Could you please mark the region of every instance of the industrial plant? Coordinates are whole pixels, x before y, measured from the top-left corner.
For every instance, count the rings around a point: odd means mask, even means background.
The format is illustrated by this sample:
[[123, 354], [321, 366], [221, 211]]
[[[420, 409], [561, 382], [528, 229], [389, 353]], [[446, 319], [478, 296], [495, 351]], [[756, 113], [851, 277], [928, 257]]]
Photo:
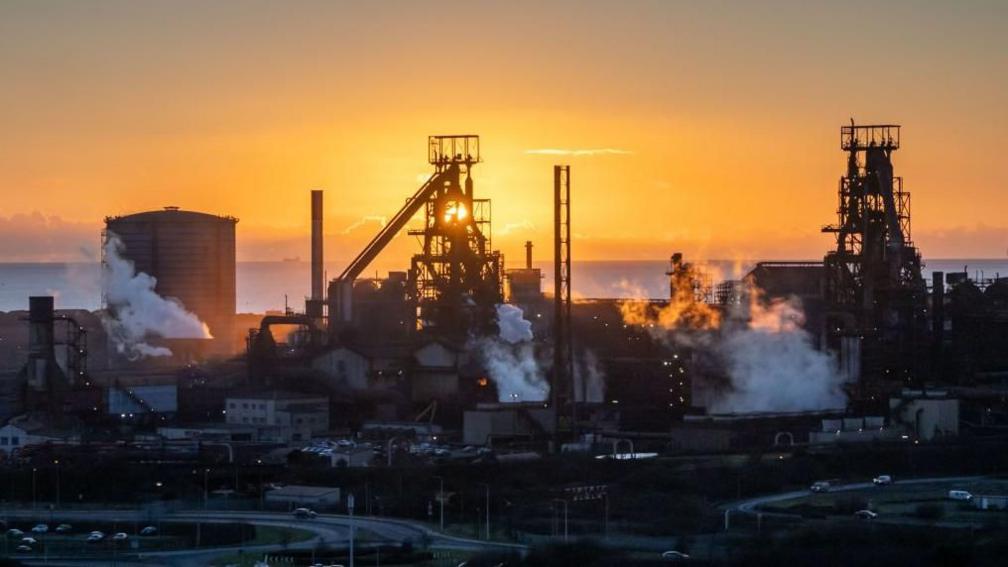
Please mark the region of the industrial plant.
[[[577, 261], [577, 170], [563, 163], [552, 169], [553, 242], [525, 242], [525, 256], [516, 263], [494, 247], [492, 201], [480, 189], [481, 140], [476, 134], [429, 136], [426, 150], [430, 176], [417, 188], [403, 187], [404, 203], [334, 279], [325, 281], [324, 190], [304, 188], [311, 209], [310, 275], [304, 304], [269, 313], [239, 314], [236, 308], [236, 219], [174, 207], [106, 218], [102, 238], [102, 308], [96, 312], [65, 309], [54, 296], [25, 297], [27, 311], [4, 320], [4, 335], [19, 343], [18, 368], [0, 379], [0, 450], [8, 463], [162, 463], [202, 488], [203, 505], [243, 492], [288, 506], [280, 491], [266, 491], [262, 474], [283, 480], [290, 466], [382, 470], [594, 459], [641, 460], [739, 454], [820, 455], [856, 447], [903, 451], [908, 446], [951, 446], [1002, 437], [1008, 427], [1008, 277], [978, 278], [967, 272], [933, 271], [927, 278], [921, 252], [912, 240], [910, 194], [899, 175], [900, 126], [851, 124], [840, 127], [839, 147], [847, 161], [838, 181], [836, 218], [820, 229], [836, 238], [821, 260], [757, 261], [740, 278], [716, 281], [707, 261], [670, 249], [667, 298], [573, 297], [572, 262]], [[417, 246], [407, 265], [382, 277], [364, 276], [379, 254], [400, 234], [416, 238]], [[303, 502], [354, 511], [337, 493], [332, 503], [302, 491]], [[546, 276], [534, 253], [552, 260], [552, 289], [543, 289]], [[576, 488], [583, 502], [604, 498], [605, 488]], [[490, 539], [490, 484], [486, 484], [486, 539]], [[427, 519], [447, 500], [442, 487]], [[258, 482], [238, 479], [242, 471], [258, 471]]]

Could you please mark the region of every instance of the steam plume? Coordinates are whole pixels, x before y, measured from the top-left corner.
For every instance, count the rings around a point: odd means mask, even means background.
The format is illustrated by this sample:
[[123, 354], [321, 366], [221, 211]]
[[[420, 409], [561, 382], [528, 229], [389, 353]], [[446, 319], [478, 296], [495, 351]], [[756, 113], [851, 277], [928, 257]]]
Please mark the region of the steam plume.
[[671, 274], [672, 292], [669, 304], [659, 307], [648, 301], [635, 299], [621, 302], [621, 313], [626, 324], [642, 326], [657, 339], [706, 351], [721, 363], [730, 380], [730, 387], [711, 402], [708, 409], [717, 413], [800, 411], [844, 408], [846, 400], [841, 385], [843, 380], [830, 355], [815, 349], [809, 333], [803, 329], [804, 313], [797, 298], [764, 303], [761, 290], [751, 287], [745, 291], [749, 298], [748, 313], [735, 314], [727, 320], [719, 310], [702, 300], [702, 278], [690, 264], [682, 264], [683, 270]]
[[481, 353], [486, 370], [497, 387], [499, 402], [534, 402], [546, 400], [550, 391], [543, 366], [537, 358], [532, 338], [531, 323], [524, 319], [522, 310], [514, 305], [502, 304], [497, 306], [497, 313], [499, 336], [479, 339], [475, 346]]
[[110, 234], [105, 245], [105, 261], [101, 277], [110, 313], [102, 321], [118, 352], [132, 359], [150, 356], [158, 357], [172, 355], [168, 348], [149, 345], [144, 341], [151, 336], [158, 336], [166, 338], [212, 338], [206, 325], [174, 298], [163, 298], [155, 292], [156, 279], [145, 273], [136, 273], [134, 265], [131, 261], [122, 257], [123, 243], [116, 235]]

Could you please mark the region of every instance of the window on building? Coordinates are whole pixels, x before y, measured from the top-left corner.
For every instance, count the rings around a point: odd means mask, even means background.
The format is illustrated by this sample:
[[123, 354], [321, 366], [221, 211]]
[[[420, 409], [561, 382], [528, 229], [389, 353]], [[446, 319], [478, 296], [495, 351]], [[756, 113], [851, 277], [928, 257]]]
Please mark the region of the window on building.
[[13, 445], [19, 445], [19, 437], [17, 436], [12, 436], [10, 439], [10, 444]]
[[6, 437], [0, 437], [0, 445], [6, 446], [8, 443], [8, 438]]
[[248, 409], [248, 403], [243, 403], [242, 405], [243, 409]]

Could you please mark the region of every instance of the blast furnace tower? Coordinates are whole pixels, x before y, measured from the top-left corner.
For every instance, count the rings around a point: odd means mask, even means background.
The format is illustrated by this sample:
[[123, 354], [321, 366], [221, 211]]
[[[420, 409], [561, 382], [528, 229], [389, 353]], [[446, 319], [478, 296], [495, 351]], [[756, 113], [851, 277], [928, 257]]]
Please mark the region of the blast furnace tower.
[[921, 273], [921, 258], [910, 237], [910, 195], [903, 188], [902, 177], [894, 176], [892, 155], [900, 146], [900, 125], [854, 125], [841, 128], [841, 149], [847, 153], [847, 172], [839, 181], [838, 223], [822, 230], [836, 236], [836, 248], [825, 256], [825, 297], [828, 311], [825, 332], [826, 344], [841, 355], [841, 367], [846, 369], [851, 380], [860, 380], [862, 387], [881, 383], [909, 385], [923, 378], [924, 369], [918, 366], [927, 342], [926, 286]]

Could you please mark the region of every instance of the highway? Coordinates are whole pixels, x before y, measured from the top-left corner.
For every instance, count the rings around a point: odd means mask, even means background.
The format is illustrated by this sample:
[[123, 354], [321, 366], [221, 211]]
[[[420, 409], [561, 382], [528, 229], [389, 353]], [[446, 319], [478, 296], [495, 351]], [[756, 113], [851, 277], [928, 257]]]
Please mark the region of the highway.
[[[443, 550], [483, 551], [488, 550], [525, 552], [526, 546], [510, 543], [478, 540], [445, 535], [431, 529], [422, 523], [410, 520], [321, 514], [315, 519], [298, 519], [287, 513], [210, 511], [195, 510], [170, 513], [159, 516], [158, 522], [210, 523], [228, 523], [241, 522], [257, 525], [300, 529], [312, 532], [313, 537], [307, 540], [286, 545], [272, 544], [249, 546], [232, 546], [137, 553], [132, 551], [120, 553], [116, 565], [135, 563], [183, 567], [206, 565], [215, 557], [241, 550], [246, 553], [271, 553], [286, 550], [302, 550], [313, 549], [321, 545], [341, 547], [348, 545], [351, 524], [357, 532], [370, 532], [371, 540], [379, 538], [393, 544], [425, 540], [429, 548]], [[142, 511], [96, 509], [92, 510], [41, 511], [21, 510], [5, 511], [6, 518], [33, 521], [73, 523], [83, 521], [146, 525], [149, 521], [148, 515]], [[96, 558], [49, 557], [47, 565], [96, 565]], [[28, 564], [43, 564], [43, 558], [34, 553], [17, 556]], [[103, 564], [112, 564], [111, 558]]]
[[[761, 496], [734, 502], [723, 507], [726, 511], [747, 514], [761, 513], [765, 516], [795, 516], [791, 514], [760, 511], [761, 506], [811, 495], [810, 489], [803, 490], [793, 491]], [[897, 480], [892, 484], [901, 486], [925, 484], [945, 484], [964, 483], [982, 480], [984, 476], [960, 476], [956, 477], [941, 477]], [[874, 484], [870, 482], [861, 482], [835, 485], [831, 486], [829, 493], [840, 493], [873, 488]]]

